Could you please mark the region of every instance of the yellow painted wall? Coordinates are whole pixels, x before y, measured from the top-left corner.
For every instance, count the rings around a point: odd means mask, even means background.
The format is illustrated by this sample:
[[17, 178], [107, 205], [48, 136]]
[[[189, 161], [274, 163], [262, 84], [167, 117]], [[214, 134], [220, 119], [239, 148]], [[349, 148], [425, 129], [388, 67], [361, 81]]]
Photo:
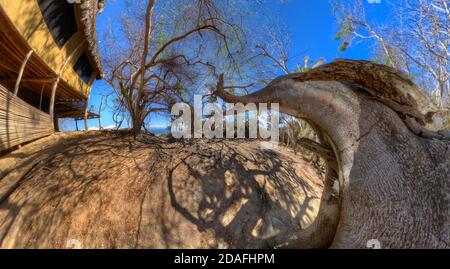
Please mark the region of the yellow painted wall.
[[[79, 32], [72, 36], [68, 42], [60, 49], [54, 41], [52, 36], [48, 29], [39, 7], [37, 0], [0, 0], [0, 5], [9, 17], [18, 31], [28, 43], [31, 48], [38, 54], [57, 75], [65, 61], [70, 58], [69, 63], [62, 74], [61, 78], [65, 81], [75, 90], [84, 94], [87, 99], [92, 85], [88, 85], [82, 81], [78, 74], [74, 71], [73, 66], [85, 48], [84, 46], [79, 50], [75, 52], [74, 51], [84, 39], [83, 34]], [[75, 54], [70, 59], [71, 53]]]

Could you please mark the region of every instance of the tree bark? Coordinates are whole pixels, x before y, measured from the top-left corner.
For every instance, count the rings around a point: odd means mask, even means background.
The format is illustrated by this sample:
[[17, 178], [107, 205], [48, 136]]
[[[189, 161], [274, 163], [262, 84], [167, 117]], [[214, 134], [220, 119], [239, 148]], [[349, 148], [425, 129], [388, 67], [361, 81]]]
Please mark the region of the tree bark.
[[101, 114], [103, 102], [104, 97], [102, 94], [101, 101], [99, 107], [98, 115], [99, 117], [98, 116], [99, 126], [99, 130], [102, 130], [103, 129], [101, 119]]
[[419, 137], [408, 128], [397, 112], [370, 96], [359, 85], [355, 86], [329, 79], [325, 81], [316, 80], [308, 81], [300, 81], [288, 76], [276, 79], [265, 88], [255, 93], [239, 97], [224, 92], [223, 81], [219, 81], [215, 94], [227, 102], [279, 103], [281, 112], [303, 119], [315, 126], [323, 141], [328, 143], [336, 156], [338, 171], [339, 193], [335, 200], [330, 185], [333, 181], [333, 170], [329, 169], [326, 187], [323, 193], [322, 202], [318, 217], [310, 228], [301, 232], [289, 242], [288, 247], [298, 247], [367, 248], [369, 239], [377, 239], [383, 248], [450, 248], [450, 222], [449, 218], [450, 190], [450, 143], [446, 141]]

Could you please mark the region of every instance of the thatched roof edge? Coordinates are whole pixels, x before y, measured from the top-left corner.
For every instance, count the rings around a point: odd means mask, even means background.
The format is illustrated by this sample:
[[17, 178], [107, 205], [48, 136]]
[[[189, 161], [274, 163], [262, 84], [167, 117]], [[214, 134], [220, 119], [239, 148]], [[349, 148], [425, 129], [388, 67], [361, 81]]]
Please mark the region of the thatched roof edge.
[[96, 18], [98, 13], [102, 12], [105, 6], [106, 0], [84, 0], [79, 4], [77, 4], [77, 11], [80, 13], [81, 29], [84, 35], [88, 45], [87, 52], [89, 57], [93, 63], [95, 68], [98, 72], [98, 79], [103, 78], [104, 72], [98, 48], [98, 43], [96, 27]]

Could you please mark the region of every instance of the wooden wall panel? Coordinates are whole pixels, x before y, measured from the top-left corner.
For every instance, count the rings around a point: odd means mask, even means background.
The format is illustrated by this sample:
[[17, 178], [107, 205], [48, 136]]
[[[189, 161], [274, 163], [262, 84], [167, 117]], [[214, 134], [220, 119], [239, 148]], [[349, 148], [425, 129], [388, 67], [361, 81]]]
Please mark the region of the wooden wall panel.
[[51, 119], [50, 115], [35, 108], [11, 93], [7, 89], [0, 85], [0, 151], [6, 150], [14, 146], [40, 138], [50, 135], [54, 132], [53, 120]]

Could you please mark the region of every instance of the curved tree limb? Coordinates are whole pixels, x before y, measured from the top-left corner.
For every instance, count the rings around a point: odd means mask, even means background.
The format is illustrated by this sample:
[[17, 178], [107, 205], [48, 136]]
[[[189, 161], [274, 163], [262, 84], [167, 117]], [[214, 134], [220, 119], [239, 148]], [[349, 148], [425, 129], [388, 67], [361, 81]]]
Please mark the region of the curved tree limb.
[[[373, 82], [372, 75], [362, 76], [358, 69], [337, 68], [335, 73], [313, 72], [285, 76], [275, 79], [265, 89], [243, 96], [237, 96], [224, 92], [223, 78], [219, 79], [218, 87], [214, 93], [227, 102], [279, 103], [281, 112], [304, 119], [319, 129], [322, 136], [327, 137], [338, 163], [339, 193], [339, 201], [333, 201], [330, 187], [325, 188], [318, 217], [310, 228], [302, 231], [289, 244], [294, 247], [321, 247], [328, 246], [340, 248], [365, 248], [369, 239], [378, 239], [383, 248], [447, 248], [450, 244], [450, 222], [448, 218], [448, 210], [450, 203], [450, 143], [444, 140], [428, 139], [419, 136], [405, 124], [402, 113], [373, 98], [363, 86], [382, 91], [381, 86], [374, 87], [369, 85], [404, 85], [396, 74], [385, 74], [383, 82]], [[395, 89], [391, 87], [392, 100], [407, 100], [403, 105], [421, 102], [414, 99], [414, 94], [408, 95], [410, 88]], [[425, 110], [416, 109], [416, 116], [426, 118]], [[341, 81], [347, 77], [357, 77], [353, 84], [348, 81]], [[390, 95], [380, 92], [383, 98]], [[418, 122], [418, 118], [408, 115]], [[333, 181], [328, 179], [327, 186]]]

